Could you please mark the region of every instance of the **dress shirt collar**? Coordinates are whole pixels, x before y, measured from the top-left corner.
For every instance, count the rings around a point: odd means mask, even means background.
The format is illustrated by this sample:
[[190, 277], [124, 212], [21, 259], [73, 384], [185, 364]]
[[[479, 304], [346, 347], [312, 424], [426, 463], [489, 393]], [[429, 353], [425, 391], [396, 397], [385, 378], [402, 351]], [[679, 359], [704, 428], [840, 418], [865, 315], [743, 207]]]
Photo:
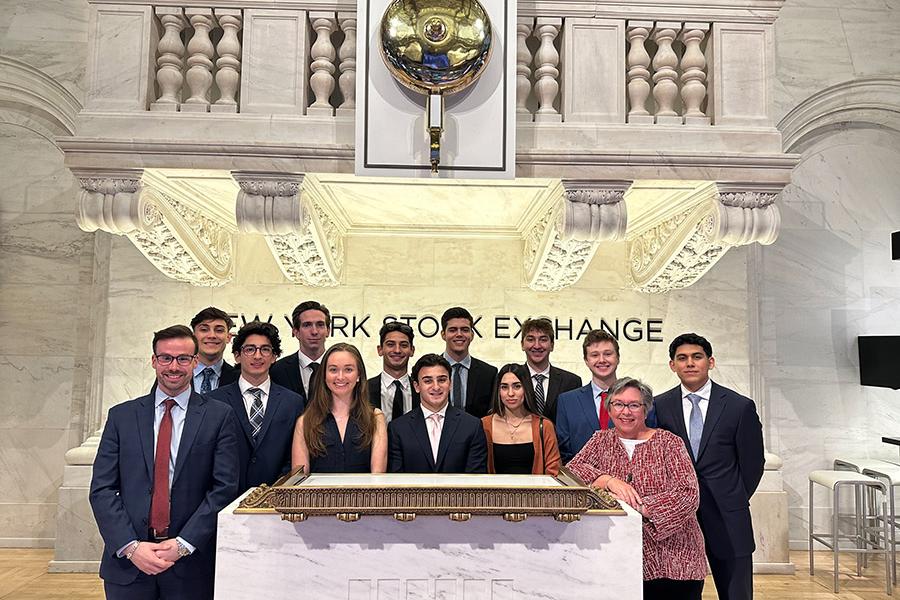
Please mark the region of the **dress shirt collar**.
[[550, 366], [549, 362], [545, 369], [541, 371], [537, 371], [533, 368], [531, 364], [526, 361], [526, 364], [528, 368], [531, 378], [534, 378], [535, 375], [541, 374], [545, 376], [548, 380], [550, 376]]
[[604, 389], [599, 387], [592, 379], [591, 382], [591, 386], [594, 399], [598, 398], [602, 392], [608, 392], [609, 388]]
[[446, 417], [446, 412], [449, 405], [449, 398], [448, 401], [443, 407], [443, 408], [436, 412], [432, 411], [425, 406], [424, 403], [420, 405], [426, 422], [432, 414], [437, 414], [441, 415], [442, 420]]
[[207, 367], [211, 367], [214, 371], [217, 377], [221, 376], [222, 367], [224, 362], [224, 358], [220, 358], [217, 362], [212, 365], [206, 365], [198, 360], [197, 364], [193, 371], [194, 378], [195, 377], [199, 376]]
[[711, 394], [712, 381], [708, 378], [705, 384], [699, 389], [695, 392], [690, 392], [683, 384], [680, 386], [682, 395], [682, 399], [685, 400], [689, 394], [694, 394], [699, 396], [703, 399], [709, 401]]
[[382, 390], [392, 390], [394, 387], [394, 381], [400, 381], [401, 387], [404, 391], [409, 391], [410, 387], [410, 380], [408, 374], [404, 374], [401, 378], [397, 379], [382, 370], [380, 378]]
[[307, 356], [301, 350], [297, 353], [298, 355], [300, 368], [303, 369], [308, 368], [311, 363], [315, 362], [321, 365], [320, 361], [322, 357], [319, 357], [314, 359]]
[[467, 369], [470, 369], [472, 358], [470, 354], [460, 361], [457, 361], [451, 358], [447, 352], [445, 351], [442, 355], [449, 363], [452, 366], [458, 363]]
[[155, 400], [154, 405], [157, 409], [167, 399], [171, 397], [176, 401], [176, 403], [181, 409], [186, 411], [192, 390], [190, 386], [185, 390], [176, 396], [169, 396], [157, 386], [155, 393]]
[[267, 377], [263, 383], [259, 385], [251, 385], [242, 375], [237, 382], [242, 395], [246, 394], [249, 389], [254, 388], [262, 390], [264, 397], [268, 397], [270, 391], [271, 379]]

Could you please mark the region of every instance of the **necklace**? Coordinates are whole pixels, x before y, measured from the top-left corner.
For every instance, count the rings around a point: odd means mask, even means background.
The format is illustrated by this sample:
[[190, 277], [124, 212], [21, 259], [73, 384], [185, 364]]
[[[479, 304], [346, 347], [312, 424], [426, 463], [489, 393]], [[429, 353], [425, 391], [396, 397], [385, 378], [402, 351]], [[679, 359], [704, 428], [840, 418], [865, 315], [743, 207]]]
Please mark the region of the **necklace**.
[[504, 415], [503, 419], [507, 426], [510, 437], [511, 440], [515, 441], [517, 436], [518, 430], [521, 426], [529, 417], [524, 417], [520, 419], [519, 423], [514, 425], [510, 423], [508, 417]]

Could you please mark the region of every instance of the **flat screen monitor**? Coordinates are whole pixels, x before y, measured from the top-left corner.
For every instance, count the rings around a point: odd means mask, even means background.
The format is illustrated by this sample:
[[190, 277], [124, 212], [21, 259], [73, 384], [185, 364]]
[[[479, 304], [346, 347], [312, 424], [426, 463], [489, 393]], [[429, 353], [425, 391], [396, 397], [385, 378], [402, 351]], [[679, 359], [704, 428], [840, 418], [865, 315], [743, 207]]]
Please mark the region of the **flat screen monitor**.
[[895, 389], [900, 389], [900, 336], [858, 336], [860, 382], [862, 386], [884, 387]]

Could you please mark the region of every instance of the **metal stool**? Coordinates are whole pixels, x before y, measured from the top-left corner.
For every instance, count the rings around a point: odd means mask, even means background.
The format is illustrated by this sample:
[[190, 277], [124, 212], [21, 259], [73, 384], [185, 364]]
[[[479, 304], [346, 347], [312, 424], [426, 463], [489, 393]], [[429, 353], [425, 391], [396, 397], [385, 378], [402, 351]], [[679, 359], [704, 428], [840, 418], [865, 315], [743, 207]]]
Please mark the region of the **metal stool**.
[[851, 471], [861, 473], [867, 468], [894, 467], [899, 466], [895, 463], [879, 459], [859, 458], [836, 458], [833, 462], [833, 466], [834, 470]]
[[[843, 550], [859, 555], [882, 554], [885, 560], [886, 592], [889, 596], [892, 592], [891, 567], [887, 545], [887, 489], [883, 482], [869, 476], [848, 471], [834, 470], [819, 470], [809, 473], [809, 552], [810, 574], [814, 576], [814, 563], [813, 542], [817, 541], [833, 551], [834, 592], [838, 594], [839, 584], [839, 568], [838, 561], [840, 549], [839, 544], [840, 539], [850, 539], [856, 543], [856, 548]], [[833, 503], [832, 534], [814, 533], [814, 487], [817, 483], [832, 490]], [[867, 539], [871, 529], [864, 518], [865, 502], [860, 501], [868, 490], [881, 492], [881, 516], [882, 522], [880, 538], [886, 542], [878, 546], [879, 536], [872, 540]], [[839, 493], [842, 487], [853, 487], [855, 491], [855, 531], [853, 535], [839, 535], [838, 518], [840, 504]], [[857, 566], [858, 572], [860, 568], [858, 561]]]
[[887, 523], [890, 533], [890, 545], [892, 568], [892, 583], [896, 586], [897, 578], [896, 553], [896, 529], [898, 525], [895, 510], [895, 500], [894, 491], [896, 487], [900, 487], [900, 465], [887, 464], [891, 466], [882, 466], [878, 467], [864, 468], [863, 474], [881, 480], [885, 481], [890, 490], [888, 497], [888, 504]]
[[[867, 469], [881, 468], [882, 469], [900, 466], [896, 463], [880, 459], [860, 458], [836, 458], [833, 462], [833, 469], [862, 473]], [[862, 487], [856, 487], [856, 504], [863, 507], [862, 514], [856, 516], [868, 524], [870, 520], [877, 522], [878, 518], [874, 516], [877, 512], [872, 495], [864, 496]], [[857, 555], [857, 573], [861, 575], [861, 569], [868, 567], [868, 555]], [[896, 586], [896, 576], [894, 572], [892, 581]]]

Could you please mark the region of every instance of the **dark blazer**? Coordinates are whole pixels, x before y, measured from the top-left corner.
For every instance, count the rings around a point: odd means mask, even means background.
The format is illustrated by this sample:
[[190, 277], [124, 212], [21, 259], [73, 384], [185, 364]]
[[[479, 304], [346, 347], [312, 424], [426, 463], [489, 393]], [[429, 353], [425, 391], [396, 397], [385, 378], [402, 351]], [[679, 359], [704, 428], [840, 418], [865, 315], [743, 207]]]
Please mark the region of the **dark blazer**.
[[[368, 392], [370, 405], [374, 408], [381, 408], [381, 373], [372, 378], [368, 379]], [[420, 397], [413, 384], [410, 380], [412, 408], [413, 411], [420, 406]]]
[[307, 397], [306, 391], [303, 387], [300, 371], [299, 358], [296, 352], [294, 352], [277, 360], [271, 367], [269, 372], [272, 382], [293, 392], [302, 396], [306, 403]]
[[749, 500], [760, 482], [764, 469], [764, 455], [761, 423], [752, 400], [713, 382], [709, 403], [697, 458], [693, 456], [685, 424], [680, 385], [656, 397], [655, 408], [659, 427], [674, 433], [683, 439], [696, 469], [700, 491], [698, 518], [703, 531], [708, 552], [721, 559], [751, 555], [755, 548], [749, 505]]
[[551, 422], [555, 423], [557, 418], [557, 412], [558, 398], [560, 394], [576, 389], [582, 386], [582, 380], [577, 374], [550, 365], [550, 373], [549, 384], [546, 389], [544, 414]]
[[252, 434], [252, 430], [238, 383], [236, 382], [211, 392], [208, 396], [231, 406], [242, 432], [238, 437], [238, 448], [240, 471], [238, 494], [262, 484], [271, 484], [291, 468], [291, 448], [296, 420], [302, 413], [305, 407], [304, 399], [297, 394], [276, 384], [271, 383], [262, 425], [255, 442]]
[[226, 386], [235, 382], [240, 378], [240, 370], [239, 366], [234, 366], [225, 361], [223, 361], [217, 389]]
[[[180, 559], [171, 568], [179, 578], [209, 578], [210, 588], [214, 571], [217, 513], [236, 498], [238, 485], [237, 427], [233, 412], [227, 405], [192, 392], [189, 401], [170, 491], [171, 504], [169, 535], [173, 538], [179, 536], [197, 548], [190, 556]], [[154, 467], [154, 395], [150, 394], [111, 407], [94, 462], [90, 493], [91, 506], [105, 545], [100, 567], [100, 577], [113, 584], [126, 585], [134, 581], [140, 572], [128, 559], [116, 557], [115, 553], [131, 540], [147, 540]]]
[[[599, 416], [594, 401], [592, 385], [590, 381], [584, 386], [561, 394], [557, 399], [556, 430], [561, 457], [563, 464], [569, 461], [584, 447], [595, 431], [599, 430]], [[656, 427], [655, 409], [651, 409], [645, 420], [648, 427]], [[615, 427], [611, 418], [607, 421], [609, 428]]]
[[466, 412], [480, 419], [490, 413], [494, 383], [498, 372], [497, 368], [472, 356], [468, 375], [465, 408]]
[[388, 472], [421, 473], [487, 473], [487, 455], [486, 440], [480, 419], [451, 406], [447, 407], [439, 441], [437, 461], [433, 458], [429, 434], [421, 406], [388, 424], [389, 447], [388, 452]]

